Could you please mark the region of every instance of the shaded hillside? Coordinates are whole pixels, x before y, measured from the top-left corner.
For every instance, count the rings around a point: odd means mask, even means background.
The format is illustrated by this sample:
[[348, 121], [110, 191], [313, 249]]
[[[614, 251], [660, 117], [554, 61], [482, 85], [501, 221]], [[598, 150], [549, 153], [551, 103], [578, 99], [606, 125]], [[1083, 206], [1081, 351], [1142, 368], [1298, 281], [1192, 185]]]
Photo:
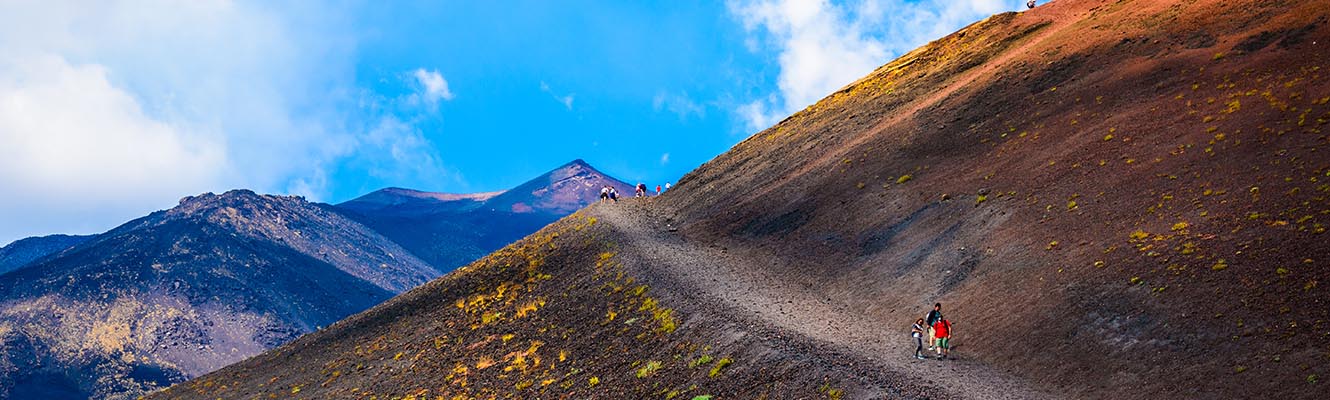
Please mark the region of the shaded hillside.
[[[1027, 12], [995, 15], [912, 52], [708, 161], [661, 198], [594, 206], [477, 263], [288, 345], [161, 393], [164, 398], [336, 397], [425, 398], [856, 398], [1321, 398], [1330, 348], [1325, 281], [1330, 252], [1324, 231], [1330, 223], [1330, 160], [1325, 125], [1330, 119], [1328, 3], [1321, 1], [1118, 1], [1060, 0]], [[937, 300], [956, 327], [956, 360], [913, 360], [908, 325]]]
[[50, 235], [38, 237], [31, 237], [18, 240], [0, 248], [0, 274], [11, 271], [45, 256], [59, 252], [91, 239], [92, 235]]
[[554, 169], [507, 191], [490, 193], [468, 194], [431, 193], [399, 188], [382, 189], [335, 206], [349, 217], [365, 224], [392, 239], [442, 271], [447, 271], [480, 258], [596, 201], [601, 187], [612, 184], [622, 193], [632, 193], [632, 186], [600, 172], [579, 159]]
[[185, 198], [177, 207], [135, 220], [58, 254], [0, 277], [0, 335], [3, 339], [3, 357], [0, 361], [0, 398], [131, 398], [251, 356], [386, 300], [393, 295], [438, 276], [438, 272], [387, 239], [321, 205], [291, 197], [261, 196], [245, 190]]

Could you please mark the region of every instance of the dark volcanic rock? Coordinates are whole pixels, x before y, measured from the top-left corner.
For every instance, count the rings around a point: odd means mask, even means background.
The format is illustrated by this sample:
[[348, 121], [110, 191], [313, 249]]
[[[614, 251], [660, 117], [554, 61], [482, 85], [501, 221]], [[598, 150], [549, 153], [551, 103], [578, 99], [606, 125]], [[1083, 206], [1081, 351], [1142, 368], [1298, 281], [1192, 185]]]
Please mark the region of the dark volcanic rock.
[[130, 398], [237, 361], [334, 322], [438, 276], [439, 272], [386, 238], [322, 205], [294, 197], [258, 195], [248, 191], [232, 191], [221, 195], [207, 194], [185, 198], [178, 207], [137, 219], [57, 254], [0, 277], [0, 351], [0, 398]]
[[56, 235], [24, 238], [0, 248], [0, 274], [17, 269], [40, 258], [59, 252], [91, 239], [93, 235]]

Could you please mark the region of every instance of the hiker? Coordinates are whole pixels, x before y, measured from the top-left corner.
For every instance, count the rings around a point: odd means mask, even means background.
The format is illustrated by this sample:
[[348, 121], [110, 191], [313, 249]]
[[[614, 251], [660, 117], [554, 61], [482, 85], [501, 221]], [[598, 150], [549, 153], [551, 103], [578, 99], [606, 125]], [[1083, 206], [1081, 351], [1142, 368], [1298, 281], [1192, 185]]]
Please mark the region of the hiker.
[[911, 329], [911, 336], [916, 342], [916, 347], [914, 357], [921, 360], [926, 358], [923, 354], [923, 344], [922, 340], [926, 330], [925, 325], [925, 321], [923, 318], [919, 318], [913, 325]]
[[938, 356], [938, 359], [946, 359], [949, 355], [950, 344], [949, 341], [952, 329], [949, 320], [942, 318], [937, 321], [933, 326], [936, 338], [935, 338]]
[[636, 187], [635, 188], [635, 197], [645, 197], [646, 195], [646, 185], [643, 183], [638, 183]]
[[925, 325], [929, 330], [929, 351], [934, 350], [935, 333], [932, 328], [935, 323], [942, 318], [941, 307], [941, 303], [935, 303], [934, 309], [927, 314], [925, 318]]
[[664, 185], [664, 189], [667, 191], [670, 190], [671, 186], [672, 186], [670, 182], [668, 182]]
[[617, 203], [618, 193], [616, 189], [612, 186], [610, 186], [608, 191], [608, 195], [610, 199], [611, 200], [616, 203]]
[[656, 188], [656, 195], [658, 196], [661, 194], [662, 190], [662, 189], [661, 185], [657, 185]]
[[1028, 0], [1026, 4], [1028, 8], [1032, 9], [1035, 8], [1036, 4], [1036, 0]]
[[610, 186], [607, 185], [602, 187], [599, 197], [600, 201], [604, 201], [609, 199], [610, 195]]

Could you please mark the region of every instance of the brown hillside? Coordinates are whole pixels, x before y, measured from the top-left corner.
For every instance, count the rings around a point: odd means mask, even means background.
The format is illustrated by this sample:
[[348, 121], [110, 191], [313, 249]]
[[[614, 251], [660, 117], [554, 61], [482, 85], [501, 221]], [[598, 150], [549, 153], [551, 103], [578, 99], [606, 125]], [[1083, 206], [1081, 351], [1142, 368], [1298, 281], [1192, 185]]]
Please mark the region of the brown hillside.
[[[1329, 3], [1322, 1], [1117, 1], [1060, 0], [1027, 12], [996, 15], [912, 52], [739, 145], [690, 174], [662, 198], [592, 206], [491, 257], [291, 344], [163, 392], [168, 398], [696, 398], [1122, 398], [1322, 398], [1330, 360], [1327, 283], [1330, 171], [1325, 124], [1330, 118]], [[956, 360], [913, 360], [907, 326], [936, 300], [956, 326]]]
[[1330, 3], [1314, 1], [1063, 1], [1024, 13], [997, 15], [909, 54], [741, 144], [689, 175], [667, 199], [688, 234], [793, 260], [780, 274], [822, 289], [869, 318], [901, 326], [936, 299], [946, 304], [961, 333], [962, 352], [1036, 381], [1053, 392], [1092, 397], [1135, 397], [1116, 391], [1128, 386], [1142, 397], [1158, 391], [1243, 397], [1283, 392], [1298, 398], [1315, 392], [1330, 363], [1330, 330], [1325, 283], [1330, 257], [1325, 231], [1330, 222], [1330, 161], [1324, 124], [1330, 119], [1330, 83], [1323, 69], [1330, 66]]

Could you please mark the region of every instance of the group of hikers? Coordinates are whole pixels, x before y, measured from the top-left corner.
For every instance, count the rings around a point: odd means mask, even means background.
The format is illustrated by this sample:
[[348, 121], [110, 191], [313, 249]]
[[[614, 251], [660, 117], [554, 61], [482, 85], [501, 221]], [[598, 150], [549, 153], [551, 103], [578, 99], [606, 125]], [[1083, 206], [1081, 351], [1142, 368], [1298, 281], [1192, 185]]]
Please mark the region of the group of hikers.
[[[601, 190], [599, 197], [601, 201], [610, 201], [617, 202], [618, 196], [618, 191], [613, 185], [604, 185]], [[647, 197], [649, 196], [647, 184], [643, 183], [638, 183], [635, 187], [635, 192], [634, 197]], [[657, 196], [671, 188], [672, 184], [668, 182], [663, 185], [657, 185], [655, 188], [655, 195]]]
[[910, 336], [916, 340], [915, 359], [926, 359], [924, 352], [923, 338], [926, 334], [929, 339], [929, 351], [936, 351], [938, 359], [944, 359], [950, 356], [951, 322], [942, 316], [942, 307], [940, 303], [936, 303], [933, 308], [924, 318], [920, 318], [913, 324]]
[[599, 199], [602, 201], [610, 200], [616, 202], [618, 198], [618, 192], [613, 186], [609, 185], [604, 185], [600, 192]]

